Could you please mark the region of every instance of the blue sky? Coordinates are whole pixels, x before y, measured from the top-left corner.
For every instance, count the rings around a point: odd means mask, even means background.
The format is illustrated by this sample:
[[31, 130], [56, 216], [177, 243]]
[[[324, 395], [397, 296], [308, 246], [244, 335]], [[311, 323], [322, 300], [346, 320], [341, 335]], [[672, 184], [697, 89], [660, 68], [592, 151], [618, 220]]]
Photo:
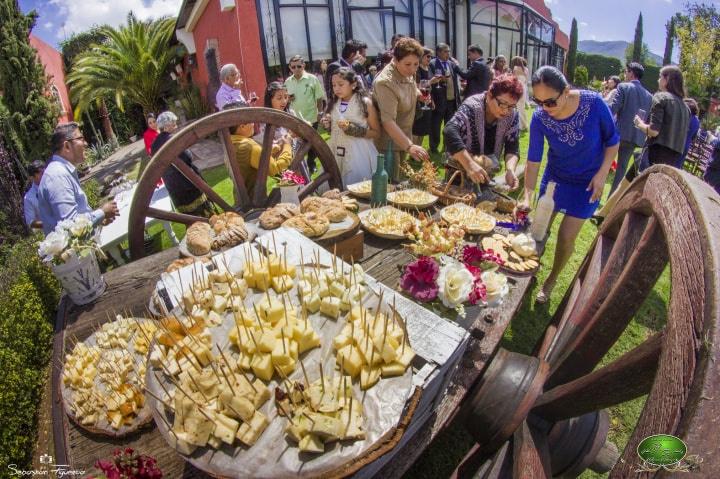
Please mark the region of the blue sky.
[[[682, 9], [683, 0], [545, 0], [553, 15], [565, 32], [569, 33], [572, 17], [577, 18], [579, 29], [579, 39], [584, 40], [621, 40], [632, 41], [638, 13], [642, 10], [644, 19], [644, 40], [653, 52], [662, 55], [664, 49], [665, 33], [665, 22], [676, 12]], [[20, 0], [21, 9], [26, 12], [34, 8], [40, 13], [34, 33], [47, 42], [55, 46], [72, 33], [86, 30], [96, 24], [108, 23], [115, 26], [124, 23], [128, 11], [132, 10], [142, 19], [167, 15], [176, 15], [182, 2], [177, 0]], [[719, 5], [720, 0], [708, 0]]]
[[[619, 40], [633, 41], [638, 14], [642, 11], [643, 15], [643, 41], [648, 44], [651, 51], [662, 56], [664, 51], [666, 31], [665, 24], [669, 18], [677, 12], [682, 10], [685, 0], [545, 0], [547, 6], [552, 10], [553, 16], [560, 26], [562, 30], [569, 34], [573, 16], [578, 21], [578, 35], [580, 40], [596, 40], [600, 41]], [[714, 0], [704, 0], [708, 3], [714, 3], [720, 6], [720, 1]]]

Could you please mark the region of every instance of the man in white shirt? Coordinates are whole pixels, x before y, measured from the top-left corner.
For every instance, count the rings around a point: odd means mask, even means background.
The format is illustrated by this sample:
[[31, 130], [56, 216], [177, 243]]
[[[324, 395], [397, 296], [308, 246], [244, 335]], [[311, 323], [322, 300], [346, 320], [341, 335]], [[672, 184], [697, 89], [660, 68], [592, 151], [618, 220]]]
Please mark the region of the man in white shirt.
[[32, 229], [42, 229], [42, 222], [40, 219], [38, 204], [38, 187], [45, 168], [45, 163], [39, 160], [34, 160], [27, 168], [28, 177], [31, 181], [31, 186], [24, 196], [24, 216], [26, 224]]
[[86, 143], [77, 123], [73, 122], [58, 125], [51, 138], [51, 145], [53, 152], [53, 157], [46, 167], [38, 187], [38, 206], [44, 234], [48, 234], [53, 231], [58, 222], [83, 214], [88, 215], [94, 226], [104, 221], [106, 224], [112, 222], [118, 214], [118, 208], [115, 201], [107, 202], [98, 209], [93, 211], [89, 205], [85, 194], [81, 187], [76, 169], [84, 160], [84, 152]]

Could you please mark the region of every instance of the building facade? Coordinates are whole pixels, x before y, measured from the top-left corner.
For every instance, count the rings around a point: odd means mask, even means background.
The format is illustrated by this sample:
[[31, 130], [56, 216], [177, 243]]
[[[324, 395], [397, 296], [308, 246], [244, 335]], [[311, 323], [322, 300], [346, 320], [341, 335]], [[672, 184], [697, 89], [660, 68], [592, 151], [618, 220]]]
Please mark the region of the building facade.
[[30, 45], [37, 51], [38, 59], [44, 67], [48, 80], [49, 94], [51, 94], [58, 107], [58, 120], [61, 122], [68, 122], [73, 120], [73, 113], [68, 91], [65, 81], [65, 75], [63, 58], [61, 53], [35, 35], [30, 34], [29, 39]]
[[316, 71], [321, 61], [337, 59], [345, 41], [351, 37], [368, 43], [368, 55], [373, 56], [387, 49], [393, 34], [400, 33], [415, 37], [430, 49], [440, 42], [450, 44], [456, 57], [465, 65], [467, 45], [479, 44], [487, 57], [520, 55], [527, 58], [531, 72], [542, 65], [551, 64], [562, 68], [569, 43], [567, 35], [560, 30], [543, 0], [512, 1], [508, 0], [185, 0], [176, 25], [177, 37], [194, 57], [197, 72], [192, 72], [194, 82], [202, 88], [208, 81], [204, 51], [214, 47], [219, 65], [232, 62], [237, 64], [246, 83], [246, 90], [261, 93], [267, 82], [288, 75], [287, 62], [295, 54], [303, 55], [310, 63], [312, 71]]

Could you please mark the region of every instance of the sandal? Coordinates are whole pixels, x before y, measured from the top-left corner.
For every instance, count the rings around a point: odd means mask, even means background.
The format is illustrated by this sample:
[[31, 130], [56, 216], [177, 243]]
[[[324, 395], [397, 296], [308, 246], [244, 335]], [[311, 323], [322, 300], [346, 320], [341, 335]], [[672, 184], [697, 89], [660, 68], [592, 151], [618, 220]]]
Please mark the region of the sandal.
[[554, 287], [554, 284], [549, 285], [545, 283], [537, 294], [535, 300], [536, 304], [546, 304], [550, 298], [552, 291]]
[[600, 227], [602, 224], [605, 218], [604, 216], [594, 215], [590, 218], [590, 222], [594, 224], [596, 227]]

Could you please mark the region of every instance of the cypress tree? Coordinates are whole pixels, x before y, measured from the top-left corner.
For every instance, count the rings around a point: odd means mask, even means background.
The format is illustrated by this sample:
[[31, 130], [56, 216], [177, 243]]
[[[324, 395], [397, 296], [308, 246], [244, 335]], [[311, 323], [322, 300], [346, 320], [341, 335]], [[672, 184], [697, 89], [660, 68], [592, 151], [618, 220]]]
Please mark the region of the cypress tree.
[[667, 65], [671, 63], [671, 59], [672, 55], [673, 45], [675, 34], [675, 17], [672, 17], [666, 24], [666, 39], [664, 52], [663, 59], [663, 65]]
[[642, 49], [643, 45], [642, 43], [643, 33], [642, 12], [640, 12], [637, 22], [635, 30], [635, 34], [634, 38], [632, 56], [632, 61], [637, 62], [642, 62], [643, 60]]
[[574, 78], [577, 59], [577, 51], [578, 33], [577, 22], [575, 18], [573, 18], [571, 27], [569, 48], [567, 56], [566, 71], [566, 77], [571, 82]]
[[29, 42], [29, 35], [35, 23], [37, 15], [34, 11], [27, 15], [21, 13], [16, 0], [0, 0], [0, 85], [3, 95], [2, 100], [9, 113], [2, 126], [6, 139], [10, 140], [8, 146], [24, 165], [36, 160], [45, 160], [49, 157], [50, 149], [49, 141], [54, 127], [57, 122], [58, 109], [48, 90], [48, 80], [43, 65], [38, 61], [36, 52]]

